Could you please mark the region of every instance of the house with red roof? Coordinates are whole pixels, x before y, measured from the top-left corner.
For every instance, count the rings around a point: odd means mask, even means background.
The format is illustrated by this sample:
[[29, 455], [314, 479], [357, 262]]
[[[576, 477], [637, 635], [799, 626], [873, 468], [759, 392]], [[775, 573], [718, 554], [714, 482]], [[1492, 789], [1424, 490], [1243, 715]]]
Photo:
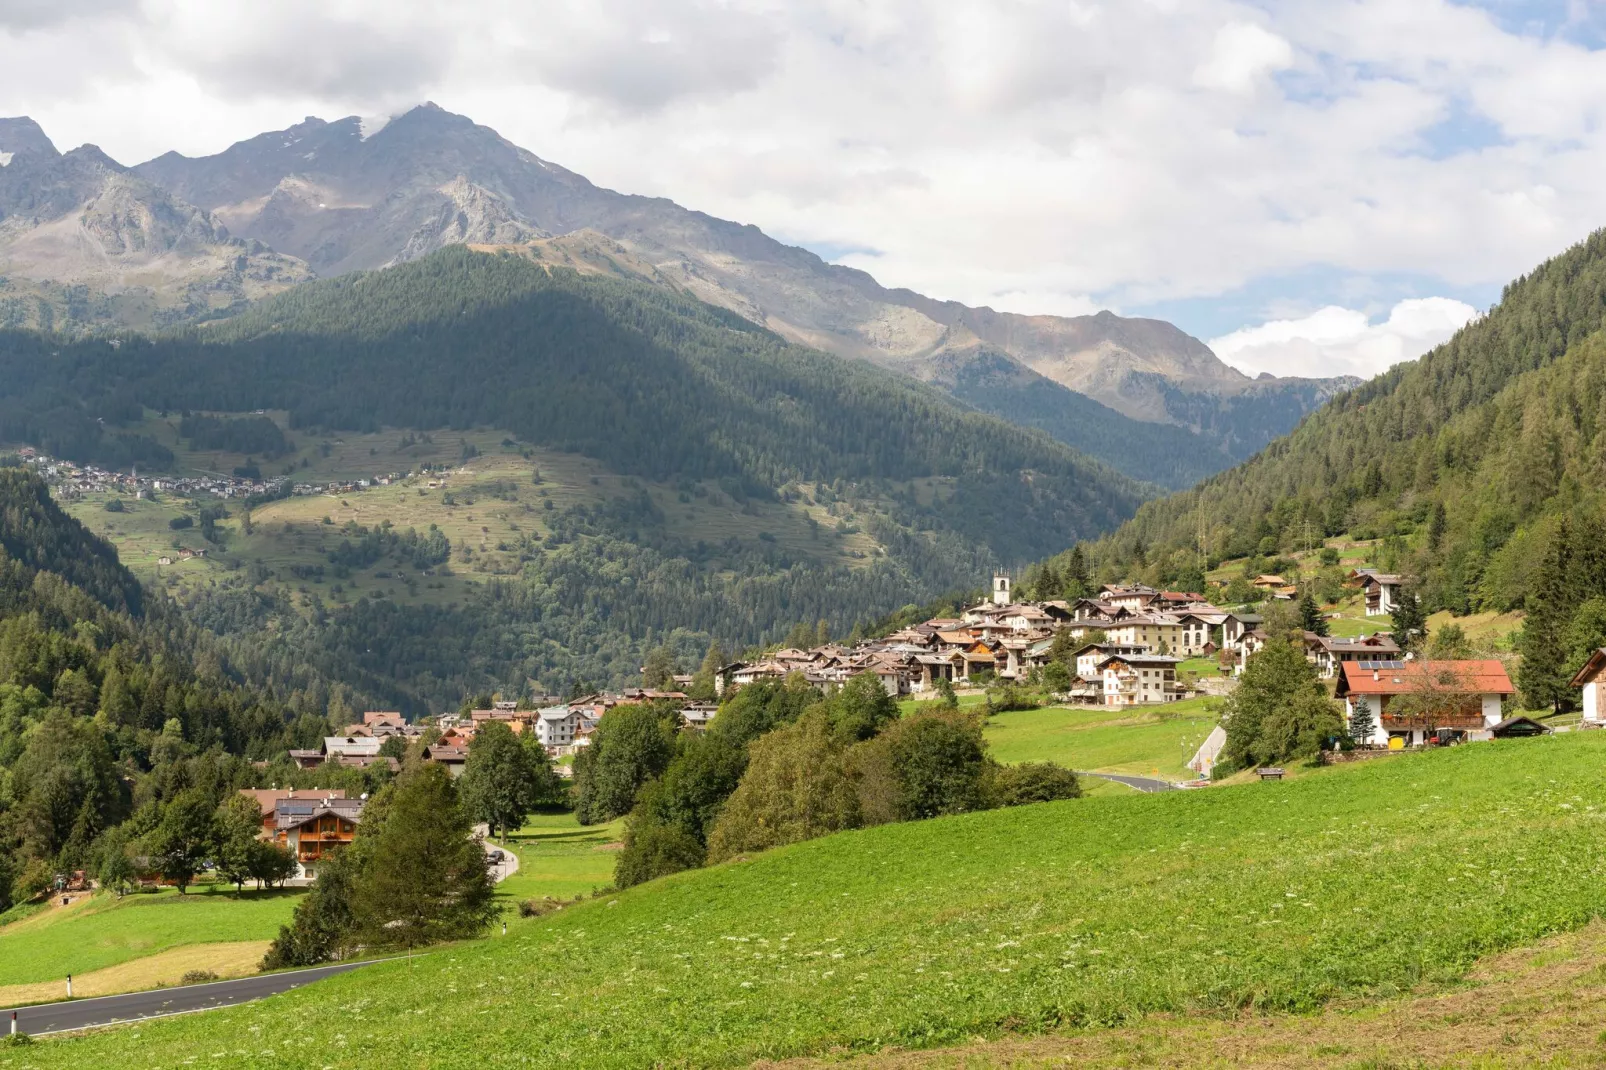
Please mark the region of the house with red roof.
[[1492, 729], [1503, 722], [1502, 701], [1517, 691], [1499, 660], [1412, 660], [1359, 660], [1342, 662], [1335, 696], [1346, 703], [1346, 718], [1351, 723], [1362, 710], [1369, 714], [1374, 726], [1369, 738], [1360, 742], [1396, 749], [1421, 745], [1431, 740], [1489, 739]]

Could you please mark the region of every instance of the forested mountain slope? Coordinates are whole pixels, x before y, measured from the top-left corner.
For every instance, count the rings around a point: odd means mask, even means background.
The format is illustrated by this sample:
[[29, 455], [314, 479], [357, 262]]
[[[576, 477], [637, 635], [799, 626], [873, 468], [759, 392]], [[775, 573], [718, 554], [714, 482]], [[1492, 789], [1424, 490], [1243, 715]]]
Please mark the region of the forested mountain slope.
[[[34, 335], [0, 336], [0, 441], [29, 441], [78, 459], [158, 457], [165, 448], [141, 432], [143, 412], [288, 410], [292, 435], [332, 438], [386, 428], [505, 431], [504, 448], [575, 453], [599, 462], [614, 492], [546, 501], [489, 545], [454, 548], [454, 571], [487, 549], [514, 564], [469, 598], [402, 606], [367, 588], [354, 605], [330, 609], [282, 567], [241, 556], [219, 591], [199, 597], [194, 611], [220, 635], [256, 637], [232, 646], [233, 656], [277, 681], [307, 664], [406, 709], [456, 704], [471, 687], [624, 683], [635, 675], [645, 644], [668, 640], [690, 661], [714, 638], [740, 645], [777, 636], [801, 619], [824, 620], [839, 634], [905, 604], [973, 585], [993, 567], [1032, 559], [1114, 528], [1147, 495], [1144, 487], [1038, 433], [966, 409], [931, 388], [883, 370], [792, 345], [731, 313], [649, 285], [552, 269], [526, 258], [453, 247], [394, 268], [305, 285], [231, 319], [153, 340], [63, 342]], [[798, 536], [744, 524], [766, 508], [785, 505]], [[717, 518], [689, 531], [683, 516], [699, 506]]]
[[1545, 555], [1556, 518], [1593, 516], [1601, 506], [1606, 417], [1606, 232], [1600, 232], [1507, 286], [1497, 307], [1417, 362], [1402, 365], [1338, 398], [1252, 460], [1181, 494], [1147, 504], [1134, 519], [1097, 547], [1094, 556], [1114, 570], [1172, 576], [1196, 564], [1201, 547], [1214, 559], [1294, 549], [1313, 537], [1347, 534], [1385, 539], [1390, 565], [1419, 577], [1429, 609], [1519, 608], [1533, 595], [1532, 572]]
[[327, 730], [322, 699], [281, 704], [245, 682], [204, 632], [187, 622], [165, 601], [148, 604], [140, 617], [126, 611], [141, 606], [139, 587], [108, 547], [58, 507], [39, 478], [15, 468], [0, 468], [0, 907], [8, 905], [14, 889], [29, 895], [57, 872], [86, 866], [94, 838], [143, 806], [155, 807], [186, 788], [251, 783], [250, 759], [279, 759], [286, 747], [312, 744]]

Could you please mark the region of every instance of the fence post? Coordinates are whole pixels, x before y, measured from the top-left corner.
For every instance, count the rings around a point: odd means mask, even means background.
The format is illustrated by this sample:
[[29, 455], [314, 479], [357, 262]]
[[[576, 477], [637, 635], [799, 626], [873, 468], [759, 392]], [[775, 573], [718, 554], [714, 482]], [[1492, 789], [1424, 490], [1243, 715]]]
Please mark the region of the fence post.
[[66, 977], [66, 993], [68, 998], [72, 998], [73, 993], [72, 986], [72, 977], [70, 973]]

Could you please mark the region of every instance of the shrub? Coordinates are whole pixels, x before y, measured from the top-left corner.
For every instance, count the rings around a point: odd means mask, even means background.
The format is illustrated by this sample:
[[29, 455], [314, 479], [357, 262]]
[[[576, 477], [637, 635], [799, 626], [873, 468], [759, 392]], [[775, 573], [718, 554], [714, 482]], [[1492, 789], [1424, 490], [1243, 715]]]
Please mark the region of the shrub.
[[988, 772], [980, 723], [977, 717], [946, 711], [913, 713], [889, 727], [874, 740], [854, 749], [851, 763], [859, 791], [861, 812], [867, 824], [912, 820], [989, 808], [987, 793], [982, 789]]
[[1050, 762], [1032, 762], [1015, 765], [993, 767], [990, 786], [991, 800], [995, 806], [1013, 806], [1066, 799], [1079, 798], [1082, 794], [1079, 779], [1075, 772]]
[[189, 516], [179, 516], [169, 519], [169, 526], [171, 530], [180, 530], [192, 528], [194, 525], [194, 519]]
[[209, 983], [220, 979], [218, 974], [212, 971], [203, 969], [194, 969], [184, 973], [180, 980], [180, 984], [185, 985]]
[[615, 867], [615, 885], [620, 888], [627, 888], [646, 881], [702, 866], [706, 854], [703, 842], [680, 824], [659, 822], [649, 813], [639, 813], [627, 823], [623, 847]]
[[987, 708], [989, 713], [1038, 709], [1047, 703], [1045, 696], [1019, 684], [1011, 682], [1005, 682], [989, 688], [987, 692]]
[[566, 905], [561, 901], [551, 897], [545, 897], [540, 899], [527, 899], [520, 901], [517, 908], [518, 914], [521, 918], [541, 917], [562, 909]]
[[717, 862], [748, 852], [800, 841], [860, 825], [861, 819], [858, 795], [844, 765], [842, 745], [835, 739], [823, 711], [815, 709], [795, 723], [773, 730], [750, 744], [748, 768], [708, 834], [708, 862]]
[[105, 503], [104, 508], [106, 512], [117, 513], [121, 513], [125, 511], [125, 507], [123, 501], [119, 498], [112, 498]]

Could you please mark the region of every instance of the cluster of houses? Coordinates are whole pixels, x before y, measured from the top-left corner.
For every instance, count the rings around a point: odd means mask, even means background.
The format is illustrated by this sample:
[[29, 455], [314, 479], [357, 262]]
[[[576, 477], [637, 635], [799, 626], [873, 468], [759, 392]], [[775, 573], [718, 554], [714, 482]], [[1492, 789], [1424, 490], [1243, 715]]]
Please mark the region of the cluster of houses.
[[[757, 660], [724, 666], [716, 683], [719, 691], [763, 680], [780, 680], [799, 672], [808, 683], [828, 690], [863, 672], [875, 675], [891, 695], [931, 692], [942, 680], [954, 684], [1022, 680], [1054, 660], [1055, 641], [1061, 634], [1083, 644], [1073, 656], [1075, 671], [1070, 690], [1071, 700], [1114, 706], [1176, 701], [1191, 693], [1178, 676], [1177, 667], [1187, 658], [1216, 655], [1222, 648], [1244, 656], [1255, 651], [1261, 615], [1220, 609], [1195, 593], [1158, 590], [1144, 585], [1105, 585], [1096, 596], [1069, 601], [1015, 602], [1008, 575], [994, 576], [992, 597], [964, 610], [957, 618], [935, 618], [850, 649], [829, 644], [809, 649], [782, 649]], [[1279, 577], [1262, 577], [1281, 585]]]
[[32, 448], [24, 448], [18, 452], [24, 465], [34, 469], [49, 484], [58, 498], [69, 499], [89, 494], [116, 493], [143, 499], [154, 492], [165, 492], [187, 497], [208, 497], [228, 499], [277, 493], [283, 485], [283, 479], [252, 479], [218, 475], [141, 477], [136, 468], [127, 473], [108, 471], [89, 464], [82, 465], [54, 458]]

